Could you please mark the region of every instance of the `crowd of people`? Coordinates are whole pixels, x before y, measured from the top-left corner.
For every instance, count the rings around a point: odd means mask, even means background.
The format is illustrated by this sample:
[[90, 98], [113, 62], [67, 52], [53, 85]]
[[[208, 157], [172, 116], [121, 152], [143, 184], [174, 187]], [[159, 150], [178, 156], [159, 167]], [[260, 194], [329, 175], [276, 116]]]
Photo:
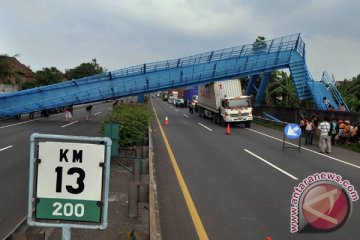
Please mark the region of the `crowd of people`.
[[301, 127], [305, 137], [305, 145], [313, 145], [313, 140], [315, 133], [319, 138], [319, 146], [322, 153], [331, 153], [331, 146], [337, 144], [344, 145], [348, 145], [351, 143], [359, 143], [360, 137], [359, 124], [355, 122], [351, 122], [348, 120], [344, 120], [332, 118], [331, 120], [325, 117], [325, 118], [320, 120], [316, 114], [312, 114], [311, 118], [303, 117], [300, 123], [300, 127]]

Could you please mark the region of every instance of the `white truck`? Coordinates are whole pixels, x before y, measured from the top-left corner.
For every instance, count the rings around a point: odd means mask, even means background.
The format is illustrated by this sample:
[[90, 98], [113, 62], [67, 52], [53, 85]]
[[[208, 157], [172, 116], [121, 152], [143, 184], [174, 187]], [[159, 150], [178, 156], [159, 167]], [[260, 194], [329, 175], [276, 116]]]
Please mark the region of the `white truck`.
[[200, 117], [206, 117], [211, 119], [215, 122], [225, 126], [229, 123], [231, 124], [240, 123], [245, 124], [245, 127], [249, 128], [251, 125], [251, 121], [253, 120], [251, 98], [248, 96], [242, 96], [241, 81], [238, 79], [233, 79], [231, 80], [219, 81], [204, 85], [199, 85], [198, 90], [198, 109]]

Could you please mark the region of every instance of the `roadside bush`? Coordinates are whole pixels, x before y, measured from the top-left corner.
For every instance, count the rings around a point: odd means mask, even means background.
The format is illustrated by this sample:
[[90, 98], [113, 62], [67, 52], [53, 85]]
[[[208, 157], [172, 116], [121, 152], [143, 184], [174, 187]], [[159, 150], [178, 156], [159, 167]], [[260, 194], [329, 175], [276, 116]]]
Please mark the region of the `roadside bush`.
[[101, 127], [102, 134], [104, 131], [105, 123], [116, 123], [120, 124], [120, 131], [119, 135], [120, 139], [120, 147], [128, 147], [135, 146], [142, 143], [148, 131], [149, 123], [152, 117], [151, 111], [149, 109], [148, 105], [142, 104], [130, 104], [132, 105], [124, 104], [120, 104], [122, 105], [115, 106], [113, 110], [107, 117], [103, 123]]

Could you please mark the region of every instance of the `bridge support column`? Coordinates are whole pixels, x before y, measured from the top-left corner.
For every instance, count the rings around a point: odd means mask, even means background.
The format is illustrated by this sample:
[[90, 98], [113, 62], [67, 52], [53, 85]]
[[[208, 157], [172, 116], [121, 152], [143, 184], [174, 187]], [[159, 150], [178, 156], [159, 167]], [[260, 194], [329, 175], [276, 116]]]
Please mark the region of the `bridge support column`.
[[247, 87], [246, 91], [246, 95], [248, 96], [252, 93], [255, 88], [255, 81], [258, 75], [252, 75], [250, 78], [250, 80]]
[[263, 97], [264, 93], [270, 79], [271, 73], [272, 72], [267, 72], [262, 75], [262, 77], [259, 88], [258, 89], [255, 102], [255, 106], [261, 105], [261, 104]]

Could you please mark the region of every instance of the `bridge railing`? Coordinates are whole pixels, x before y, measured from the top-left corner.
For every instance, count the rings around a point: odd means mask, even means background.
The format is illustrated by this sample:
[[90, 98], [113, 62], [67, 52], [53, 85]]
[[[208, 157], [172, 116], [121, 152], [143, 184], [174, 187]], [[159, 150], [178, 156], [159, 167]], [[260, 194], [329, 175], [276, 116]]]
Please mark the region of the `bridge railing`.
[[315, 104], [316, 105], [318, 109], [324, 109], [324, 104], [322, 98], [323, 98], [322, 95], [321, 91], [316, 83], [314, 79], [310, 73], [311, 72], [307, 71], [307, 75], [306, 76], [308, 84], [309, 88], [310, 86], [311, 91]]
[[337, 89], [336, 85], [336, 81], [330, 77], [328, 73], [325, 70], [322, 75], [322, 79], [321, 79], [328, 87], [328, 88], [333, 96], [336, 100], [339, 105], [343, 103], [348, 112], [349, 110], [349, 109], [347, 105], [344, 101], [341, 95]]
[[301, 56], [304, 56], [305, 45], [300, 36], [300, 34], [295, 34], [287, 36], [278, 38], [262, 42], [258, 45], [255, 43], [213, 51], [187, 57], [170, 60], [151, 63], [146, 63], [132, 67], [119, 70], [111, 72], [114, 77], [124, 77], [164, 70], [204, 63], [222, 60], [235, 57], [246, 56], [257, 54], [268, 53], [289, 50], [294, 50], [298, 51]]
[[[77, 80], [73, 84], [78, 84], [87, 83], [95, 81], [99, 82], [99, 81], [108, 79], [108, 77], [115, 78], [119, 78], [139, 75], [149, 73], [189, 66], [205, 63], [219, 61], [227, 59], [249, 56], [256, 54], [261, 55], [279, 52], [282, 51], [287, 51], [294, 50], [298, 52], [300, 56], [304, 56], [305, 52], [305, 45], [300, 36], [300, 33], [277, 38], [263, 42], [258, 45], [255, 43], [213, 51], [182, 58], [151, 63], [146, 63], [128, 68], [122, 69]], [[262, 59], [258, 60], [262, 62]]]

